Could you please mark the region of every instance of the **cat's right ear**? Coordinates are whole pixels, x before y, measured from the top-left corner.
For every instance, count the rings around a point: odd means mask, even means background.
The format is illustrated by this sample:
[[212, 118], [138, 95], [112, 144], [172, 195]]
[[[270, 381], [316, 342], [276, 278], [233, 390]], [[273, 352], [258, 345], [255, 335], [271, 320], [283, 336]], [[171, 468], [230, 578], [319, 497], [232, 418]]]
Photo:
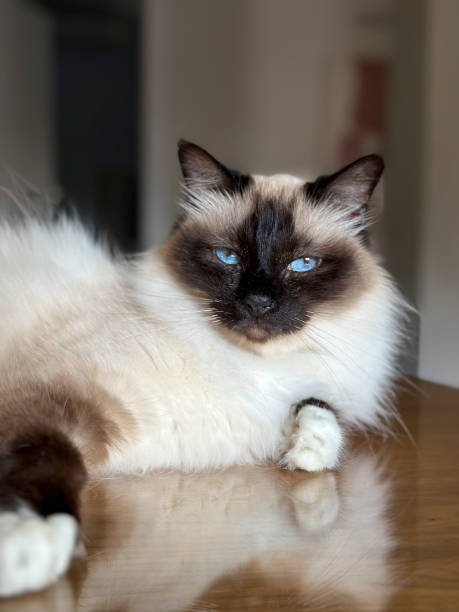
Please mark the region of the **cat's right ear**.
[[242, 191], [246, 186], [250, 180], [248, 176], [243, 175], [236, 171], [230, 170], [202, 148], [195, 144], [181, 139], [178, 143], [178, 155], [180, 164], [186, 187], [195, 192], [212, 190], [226, 192], [230, 193], [236, 190]]

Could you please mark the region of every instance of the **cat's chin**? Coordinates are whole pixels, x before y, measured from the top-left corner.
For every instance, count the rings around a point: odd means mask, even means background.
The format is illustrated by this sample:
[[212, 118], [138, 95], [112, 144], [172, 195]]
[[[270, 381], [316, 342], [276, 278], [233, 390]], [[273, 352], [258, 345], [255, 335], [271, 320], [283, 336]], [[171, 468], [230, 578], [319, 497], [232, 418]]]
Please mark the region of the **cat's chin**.
[[258, 343], [264, 343], [276, 336], [265, 329], [256, 326], [245, 329], [244, 332], [242, 332], [246, 339], [251, 342]]
[[246, 344], [264, 344], [273, 339], [278, 337], [283, 334], [270, 330], [265, 327], [260, 325], [253, 324], [251, 325], [242, 325], [224, 329], [226, 333], [239, 343]]
[[281, 330], [270, 329], [257, 324], [227, 327], [223, 324], [219, 326], [219, 332], [228, 340], [232, 343], [251, 352], [261, 355], [267, 356], [273, 354], [287, 353], [298, 350], [299, 348], [304, 347], [307, 342], [307, 333], [305, 329], [289, 330]]

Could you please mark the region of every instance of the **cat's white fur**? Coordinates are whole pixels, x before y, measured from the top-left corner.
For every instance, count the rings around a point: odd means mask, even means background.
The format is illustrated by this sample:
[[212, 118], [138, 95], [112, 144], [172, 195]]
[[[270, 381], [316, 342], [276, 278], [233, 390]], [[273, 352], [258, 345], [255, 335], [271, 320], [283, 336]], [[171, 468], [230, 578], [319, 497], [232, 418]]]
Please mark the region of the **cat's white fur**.
[[[0, 393], [23, 378], [49, 382], [62, 376], [84, 386], [94, 382], [116, 397], [132, 416], [135, 424], [124, 443], [112, 448], [102, 472], [136, 472], [156, 468], [204, 469], [276, 459], [282, 442], [282, 429], [294, 403], [313, 395], [335, 406], [344, 423], [373, 426], [386, 416], [386, 409], [380, 400], [388, 380], [397, 332], [396, 316], [397, 294], [385, 273], [375, 264], [379, 277], [372, 290], [363, 294], [351, 309], [315, 315], [310, 325], [293, 339], [275, 341], [255, 352], [230, 342], [212, 322], [207, 304], [197, 302], [173, 279], [158, 250], [150, 252], [133, 263], [109, 255], [107, 249], [93, 241], [78, 222], [64, 218], [52, 226], [33, 219], [17, 227], [0, 227]], [[324, 439], [328, 456], [338, 453], [340, 441], [336, 435]], [[312, 416], [307, 418], [309, 428], [322, 427]], [[314, 470], [330, 466], [333, 462], [316, 463]]]

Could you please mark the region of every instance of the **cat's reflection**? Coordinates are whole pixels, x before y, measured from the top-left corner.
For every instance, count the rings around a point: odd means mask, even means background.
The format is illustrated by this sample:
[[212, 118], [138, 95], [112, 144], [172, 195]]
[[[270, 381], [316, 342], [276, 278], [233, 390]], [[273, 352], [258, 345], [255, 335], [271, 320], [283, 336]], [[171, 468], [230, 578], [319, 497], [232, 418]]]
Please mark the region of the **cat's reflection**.
[[257, 610], [285, 609], [298, 610], [330, 607], [383, 610], [391, 594], [391, 580], [388, 561], [393, 545], [387, 513], [389, 485], [375, 458], [360, 454], [345, 461], [340, 472], [311, 475], [299, 472], [291, 473], [271, 468], [238, 468], [211, 474], [153, 474], [144, 477], [103, 481], [89, 488], [84, 501], [86, 511], [83, 521], [88, 552], [87, 570], [71, 604], [67, 595], [68, 608], [61, 605], [55, 609], [88, 611]]

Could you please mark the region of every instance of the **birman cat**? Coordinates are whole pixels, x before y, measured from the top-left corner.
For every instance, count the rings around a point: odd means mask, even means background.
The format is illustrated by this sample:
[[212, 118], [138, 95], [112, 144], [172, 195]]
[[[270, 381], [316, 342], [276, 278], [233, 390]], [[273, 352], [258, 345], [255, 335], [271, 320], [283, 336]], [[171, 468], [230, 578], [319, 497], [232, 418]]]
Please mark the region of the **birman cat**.
[[370, 198], [384, 168], [380, 157], [373, 155], [359, 159], [338, 172], [309, 182], [288, 175], [256, 176], [231, 171], [195, 144], [179, 141], [179, 158], [184, 178], [181, 216], [164, 244], [132, 259], [112, 254], [72, 216], [59, 216], [50, 223], [35, 217], [0, 224], [0, 595], [8, 596], [45, 587], [66, 571], [79, 542], [80, 494], [88, 478], [158, 469], [196, 471], [272, 461], [286, 468], [319, 471], [337, 467], [347, 429], [384, 426], [392, 412], [388, 401], [399, 337], [400, 297], [373, 248], [369, 227], [375, 215]]

